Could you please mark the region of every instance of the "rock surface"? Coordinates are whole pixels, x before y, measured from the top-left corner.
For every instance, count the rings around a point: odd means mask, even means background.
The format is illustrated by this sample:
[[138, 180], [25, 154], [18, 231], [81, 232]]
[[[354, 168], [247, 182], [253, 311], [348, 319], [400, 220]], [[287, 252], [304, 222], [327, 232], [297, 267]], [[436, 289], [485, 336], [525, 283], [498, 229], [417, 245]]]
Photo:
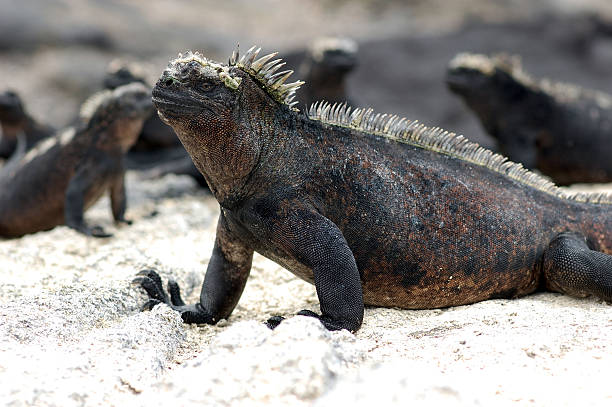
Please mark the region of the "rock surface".
[[305, 317], [290, 318], [272, 332], [261, 323], [272, 315], [291, 316], [302, 308], [319, 309], [314, 287], [258, 255], [242, 299], [230, 319], [215, 326], [185, 326], [171, 309], [160, 305], [150, 312], [138, 311], [146, 296], [129, 283], [139, 268], [154, 267], [178, 280], [190, 301], [195, 301], [212, 248], [218, 211], [216, 202], [187, 178], [168, 176], [160, 180], [142, 181], [132, 172], [128, 177], [130, 227], [113, 229], [106, 198], [87, 212], [87, 219], [115, 232], [113, 239], [91, 239], [63, 227], [17, 239], [0, 241], [0, 397], [0, 404], [9, 406], [182, 405], [248, 405], [335, 406], [346, 403], [359, 406], [384, 405], [480, 405], [597, 406], [612, 403], [612, 391], [608, 383], [612, 372], [612, 307], [593, 299], [575, 299], [555, 294], [539, 294], [516, 300], [494, 300], [456, 308], [412, 311], [368, 307], [363, 327], [355, 336], [346, 332], [328, 332], [315, 320]]

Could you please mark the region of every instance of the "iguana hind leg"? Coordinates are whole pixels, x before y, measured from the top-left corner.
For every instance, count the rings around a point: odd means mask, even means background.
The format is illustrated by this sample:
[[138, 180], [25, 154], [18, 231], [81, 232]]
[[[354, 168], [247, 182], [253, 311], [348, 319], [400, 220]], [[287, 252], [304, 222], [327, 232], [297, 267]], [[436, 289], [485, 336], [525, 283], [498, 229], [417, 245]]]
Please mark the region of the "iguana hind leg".
[[583, 297], [593, 295], [612, 303], [612, 256], [589, 248], [584, 237], [578, 234], [570, 233], [562, 233], [553, 240], [544, 254], [543, 271], [548, 290], [564, 293], [572, 296]]

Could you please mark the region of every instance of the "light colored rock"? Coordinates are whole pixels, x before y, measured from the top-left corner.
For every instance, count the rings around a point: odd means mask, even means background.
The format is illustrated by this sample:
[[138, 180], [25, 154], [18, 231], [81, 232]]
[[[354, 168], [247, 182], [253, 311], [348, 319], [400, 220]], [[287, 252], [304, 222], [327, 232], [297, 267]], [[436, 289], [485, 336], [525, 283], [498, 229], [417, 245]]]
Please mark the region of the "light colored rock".
[[273, 332], [260, 323], [251, 321], [237, 323], [215, 337], [209, 348], [194, 359], [164, 378], [161, 382], [142, 394], [138, 402], [148, 406], [162, 406], [180, 399], [182, 405], [225, 405], [229, 406], [281, 404], [294, 405], [307, 405], [321, 395], [334, 382], [336, 377], [357, 366], [364, 358], [362, 344], [349, 332], [328, 332], [316, 319], [305, 317], [295, 317], [285, 321]]

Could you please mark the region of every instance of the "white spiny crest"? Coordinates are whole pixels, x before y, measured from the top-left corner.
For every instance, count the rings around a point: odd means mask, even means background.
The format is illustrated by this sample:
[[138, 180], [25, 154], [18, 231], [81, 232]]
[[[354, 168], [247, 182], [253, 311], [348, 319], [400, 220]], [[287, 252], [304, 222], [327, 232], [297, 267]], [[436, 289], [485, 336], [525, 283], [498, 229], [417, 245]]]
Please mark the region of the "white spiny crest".
[[102, 90], [91, 95], [81, 106], [79, 113], [79, 119], [83, 121], [88, 121], [92, 118], [94, 114], [101, 105], [112, 96], [112, 90]]
[[519, 182], [560, 198], [583, 202], [605, 204], [612, 204], [612, 195], [608, 193], [571, 193], [560, 188], [550, 181], [501, 155], [488, 150], [460, 135], [437, 128], [427, 127], [420, 123], [403, 118], [396, 115], [380, 114], [374, 114], [372, 109], [352, 108], [343, 103], [314, 102], [308, 109], [308, 118], [327, 124], [343, 127], [404, 143], [457, 158], [489, 169]]
[[240, 56], [238, 45], [233, 52], [229, 60], [230, 66], [236, 66], [242, 69], [260, 82], [271, 96], [279, 102], [288, 105], [291, 109], [298, 110], [293, 107], [299, 102], [294, 101], [296, 90], [305, 82], [301, 81], [297, 81], [290, 83], [285, 83], [294, 71], [288, 70], [276, 72], [286, 64], [280, 59], [272, 59], [278, 55], [277, 51], [256, 59], [261, 49], [255, 46], [251, 47], [244, 55]]

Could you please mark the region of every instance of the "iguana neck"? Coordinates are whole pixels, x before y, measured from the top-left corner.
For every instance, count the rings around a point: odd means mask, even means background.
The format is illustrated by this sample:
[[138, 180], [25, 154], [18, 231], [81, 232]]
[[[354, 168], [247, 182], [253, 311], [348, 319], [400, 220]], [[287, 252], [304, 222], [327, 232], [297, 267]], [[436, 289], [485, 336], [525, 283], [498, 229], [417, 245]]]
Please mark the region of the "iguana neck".
[[215, 197], [222, 207], [230, 209], [249, 196], [248, 183], [254, 170], [258, 167], [261, 157], [262, 147], [274, 133], [275, 125], [273, 119], [269, 120], [261, 117], [238, 117], [237, 112], [232, 128], [227, 130], [224, 134], [193, 134], [186, 130], [181, 130], [176, 133], [191, 157], [197, 169], [201, 172]]

